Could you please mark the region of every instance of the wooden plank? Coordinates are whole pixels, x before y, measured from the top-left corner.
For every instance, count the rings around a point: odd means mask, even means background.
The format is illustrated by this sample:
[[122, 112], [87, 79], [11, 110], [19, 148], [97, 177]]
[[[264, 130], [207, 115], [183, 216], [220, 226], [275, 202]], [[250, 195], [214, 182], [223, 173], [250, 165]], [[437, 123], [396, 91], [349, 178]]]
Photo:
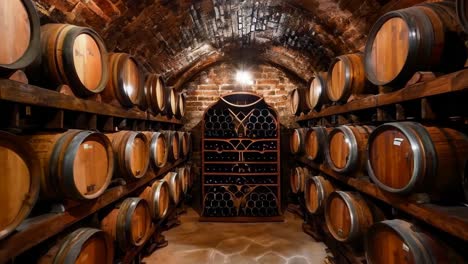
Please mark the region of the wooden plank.
[[318, 113], [313, 113], [299, 117], [295, 121], [303, 121], [341, 114], [378, 107], [409, 101], [442, 94], [465, 90], [468, 90], [468, 68], [460, 71], [442, 76], [430, 81], [418, 83], [397, 91], [389, 93], [376, 95], [353, 101], [343, 105], [333, 106], [324, 109]]
[[136, 109], [126, 109], [112, 105], [91, 100], [86, 100], [63, 94], [52, 90], [46, 89], [31, 85], [20, 83], [5, 79], [0, 79], [0, 100], [8, 101], [37, 106], [54, 108], [87, 113], [117, 117], [132, 119], [146, 120], [171, 123], [180, 125], [182, 122], [174, 118], [169, 119], [169, 118], [163, 116], [149, 117], [147, 113]]
[[121, 198], [126, 196], [155, 179], [170, 171], [177, 166], [185, 161], [180, 160], [175, 163], [160, 170], [156, 173], [150, 172], [138, 181], [128, 183], [127, 185], [115, 187], [108, 190], [100, 197], [92, 201], [84, 202], [79, 206], [73, 208], [63, 213], [54, 213], [43, 215], [26, 220], [17, 228], [17, 232], [8, 237], [0, 242], [0, 263], [4, 263], [47, 239], [59, 233], [66, 228], [105, 207]]
[[174, 124], [181, 125], [183, 124], [181, 120], [179, 120], [174, 117], [170, 118], [166, 116], [159, 115], [155, 115], [148, 113], [148, 120], [152, 121], [161, 122], [170, 123]]
[[[333, 171], [328, 167], [324, 165], [320, 165], [320, 170], [327, 175], [336, 179], [360, 191], [380, 200], [417, 218], [435, 227], [463, 240], [468, 241], [468, 207], [458, 206], [441, 206], [433, 204], [418, 204], [409, 202], [407, 197], [384, 192], [372, 183], [361, 179], [344, 176]], [[306, 164], [311, 164], [308, 160], [300, 157], [299, 162]]]

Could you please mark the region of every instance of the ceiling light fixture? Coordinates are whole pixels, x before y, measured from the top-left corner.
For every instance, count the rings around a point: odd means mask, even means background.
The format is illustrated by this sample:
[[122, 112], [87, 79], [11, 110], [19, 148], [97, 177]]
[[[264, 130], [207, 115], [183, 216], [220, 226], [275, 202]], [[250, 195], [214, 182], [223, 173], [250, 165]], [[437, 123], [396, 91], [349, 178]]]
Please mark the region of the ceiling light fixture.
[[236, 77], [236, 81], [241, 84], [244, 85], [253, 85], [253, 79], [251, 73], [246, 71], [237, 71]]

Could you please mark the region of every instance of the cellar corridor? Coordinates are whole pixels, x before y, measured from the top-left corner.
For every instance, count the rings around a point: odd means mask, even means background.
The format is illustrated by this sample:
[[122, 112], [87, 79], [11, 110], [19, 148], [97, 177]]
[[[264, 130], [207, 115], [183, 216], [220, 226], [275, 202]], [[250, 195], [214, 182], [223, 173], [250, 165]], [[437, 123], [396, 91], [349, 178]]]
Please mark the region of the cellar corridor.
[[199, 222], [199, 216], [193, 209], [189, 208], [187, 214], [182, 215], [180, 219], [182, 224], [178, 227], [163, 233], [169, 242], [167, 247], [158, 250], [142, 261], [147, 264], [163, 263], [168, 264], [253, 264], [314, 264], [323, 263], [327, 255], [324, 243], [314, 241], [314, 239], [302, 231], [302, 219], [286, 211], [284, 222], [274, 223], [250, 223], [246, 224], [234, 223], [213, 223]]

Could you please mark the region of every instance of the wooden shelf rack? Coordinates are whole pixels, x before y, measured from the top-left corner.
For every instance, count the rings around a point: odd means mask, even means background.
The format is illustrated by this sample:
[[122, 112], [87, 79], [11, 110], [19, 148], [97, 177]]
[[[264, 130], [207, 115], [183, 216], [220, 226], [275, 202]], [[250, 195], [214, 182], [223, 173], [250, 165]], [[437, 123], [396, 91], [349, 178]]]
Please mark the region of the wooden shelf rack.
[[50, 213], [27, 219], [17, 228], [17, 232], [13, 233], [8, 237], [0, 241], [0, 263], [3, 263], [20, 254], [51, 237], [58, 234], [66, 228], [91, 215], [103, 208], [111, 204], [128, 195], [168, 172], [184, 162], [186, 160], [180, 160], [163, 168], [156, 172], [150, 171], [143, 177], [137, 181], [132, 182], [119, 186], [108, 189], [105, 193], [95, 200], [83, 202], [77, 206], [69, 209], [62, 213]]
[[165, 116], [158, 115], [154, 115], [148, 112], [142, 111], [135, 108], [127, 109], [109, 104], [95, 101], [78, 98], [73, 96], [60, 93], [56, 91], [43, 88], [6, 79], [0, 79], [0, 100], [31, 106], [43, 107], [44, 108], [63, 110], [82, 113], [96, 115], [95, 120], [99, 117], [113, 117], [123, 119], [143, 121], [165, 123], [175, 125], [182, 125], [181, 121], [174, 118], [169, 118]]
[[370, 109], [382, 107], [425, 98], [433, 96], [468, 90], [468, 69], [464, 69], [464, 70], [441, 76], [435, 79], [428, 81], [414, 84], [397, 91], [370, 96], [352, 101], [342, 105], [337, 105], [328, 107], [318, 112], [313, 112], [301, 116], [295, 119], [297, 122], [301, 122], [313, 120], [344, 114]]
[[297, 159], [300, 162], [322, 172], [326, 175], [335, 179], [359, 191], [382, 201], [393, 207], [403, 211], [418, 219], [423, 221], [435, 227], [463, 240], [468, 241], [468, 207], [464, 206], [442, 206], [428, 203], [426, 204], [418, 204], [409, 201], [407, 196], [404, 196], [388, 193], [380, 189], [374, 184], [361, 178], [355, 178], [339, 174], [333, 171], [327, 165], [318, 165], [310, 161], [306, 158], [301, 157]]

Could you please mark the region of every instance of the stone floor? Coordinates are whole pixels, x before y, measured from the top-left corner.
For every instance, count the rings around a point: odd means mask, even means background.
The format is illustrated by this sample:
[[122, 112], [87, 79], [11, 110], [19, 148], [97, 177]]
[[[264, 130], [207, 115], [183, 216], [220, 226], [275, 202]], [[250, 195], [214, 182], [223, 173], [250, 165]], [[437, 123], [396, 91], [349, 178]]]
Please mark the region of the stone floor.
[[285, 221], [281, 223], [250, 223], [246, 224], [230, 223], [206, 223], [198, 222], [198, 214], [190, 208], [187, 214], [181, 217], [182, 225], [163, 233], [170, 244], [166, 247], [158, 250], [143, 261], [148, 264], [156, 263], [175, 264], [257, 264], [322, 264], [326, 256], [326, 247], [323, 243], [314, 241], [311, 237], [302, 232], [301, 226], [302, 222], [300, 218], [290, 213], [285, 213]]

